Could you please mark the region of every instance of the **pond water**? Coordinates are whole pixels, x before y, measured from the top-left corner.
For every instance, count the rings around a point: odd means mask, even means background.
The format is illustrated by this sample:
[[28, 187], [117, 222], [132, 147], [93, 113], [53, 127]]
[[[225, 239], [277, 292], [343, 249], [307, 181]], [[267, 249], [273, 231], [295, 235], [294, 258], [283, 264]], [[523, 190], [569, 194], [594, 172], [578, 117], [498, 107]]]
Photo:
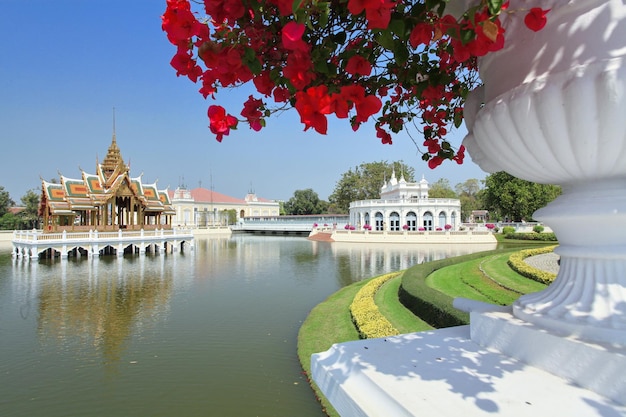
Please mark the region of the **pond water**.
[[194, 251], [175, 254], [34, 261], [11, 258], [9, 245], [0, 246], [0, 417], [23, 416], [134, 416], [257, 416], [300, 417], [324, 415], [302, 371], [296, 353], [297, 331], [311, 309], [338, 289], [365, 278], [408, 267], [421, 262], [493, 248], [485, 245], [384, 245], [313, 242], [301, 237], [265, 237], [237, 234], [229, 238], [198, 238]]

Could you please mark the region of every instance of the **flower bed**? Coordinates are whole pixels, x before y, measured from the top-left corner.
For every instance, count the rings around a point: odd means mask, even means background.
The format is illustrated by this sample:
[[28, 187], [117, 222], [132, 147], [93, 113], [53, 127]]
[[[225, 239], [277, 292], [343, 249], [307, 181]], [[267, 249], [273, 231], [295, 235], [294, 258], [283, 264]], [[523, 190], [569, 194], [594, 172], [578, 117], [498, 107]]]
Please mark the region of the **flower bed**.
[[374, 297], [379, 288], [386, 282], [391, 279], [397, 277], [400, 273], [397, 272], [384, 275], [373, 279], [365, 285], [361, 289], [356, 295], [350, 306], [350, 312], [354, 323], [361, 338], [363, 339], [384, 337], [394, 335], [398, 335], [399, 331], [381, 314], [375, 303]]
[[512, 254], [507, 262], [510, 267], [521, 275], [538, 282], [545, 284], [549, 284], [553, 282], [556, 277], [556, 274], [537, 269], [527, 264], [524, 260], [528, 257], [552, 252], [557, 245], [545, 247], [525, 250], [523, 250]]

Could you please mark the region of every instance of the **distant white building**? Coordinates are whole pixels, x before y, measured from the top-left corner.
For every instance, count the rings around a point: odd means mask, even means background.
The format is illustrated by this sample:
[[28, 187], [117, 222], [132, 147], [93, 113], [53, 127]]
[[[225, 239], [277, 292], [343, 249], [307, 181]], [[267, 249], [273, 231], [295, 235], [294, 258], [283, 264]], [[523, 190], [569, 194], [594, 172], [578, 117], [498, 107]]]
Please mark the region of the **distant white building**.
[[228, 217], [227, 212], [233, 209], [237, 214], [237, 219], [253, 216], [279, 216], [279, 202], [258, 197], [252, 192], [248, 193], [244, 199], [229, 196], [204, 188], [196, 188], [189, 190], [183, 187], [179, 187], [174, 191], [169, 191], [171, 202], [176, 214], [173, 216], [172, 223], [178, 226], [204, 227], [216, 225], [226, 225]]
[[414, 183], [410, 183], [405, 180], [403, 174], [398, 181], [394, 170], [391, 179], [382, 186], [380, 194], [380, 199], [355, 201], [350, 204], [350, 223], [355, 226], [357, 230], [366, 228], [375, 231], [414, 231], [459, 230], [461, 222], [461, 204], [459, 199], [437, 198], [429, 198], [428, 192], [429, 188], [428, 183], [423, 177], [421, 181]]

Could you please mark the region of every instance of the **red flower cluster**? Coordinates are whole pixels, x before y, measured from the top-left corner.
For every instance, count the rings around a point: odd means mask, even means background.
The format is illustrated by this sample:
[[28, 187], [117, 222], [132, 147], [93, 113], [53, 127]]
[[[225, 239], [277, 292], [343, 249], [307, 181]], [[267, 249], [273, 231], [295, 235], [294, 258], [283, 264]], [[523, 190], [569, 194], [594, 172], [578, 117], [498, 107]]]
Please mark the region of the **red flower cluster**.
[[[464, 98], [479, 82], [475, 59], [503, 48], [505, 35], [498, 16], [509, 7], [507, 1], [481, 0], [459, 19], [445, 14], [446, 0], [349, 0], [342, 2], [331, 2], [280, 0], [204, 0], [204, 10], [192, 10], [190, 0], [167, 0], [167, 7], [162, 19], [162, 28], [177, 51], [171, 62], [178, 75], [202, 84], [200, 91], [204, 97], [214, 97], [221, 87], [237, 86], [251, 81], [264, 99], [249, 96], [240, 114], [255, 132], [265, 127], [265, 117], [287, 106], [295, 107], [306, 130], [312, 128], [323, 135], [327, 133], [329, 115], [348, 120], [354, 130], [373, 118], [376, 135], [384, 144], [392, 144], [392, 134], [414, 125], [423, 133], [423, 158], [432, 169], [447, 159], [463, 163], [464, 147], [454, 148], [445, 138], [452, 125], [457, 127], [462, 123]], [[208, 111], [210, 129], [219, 141], [237, 127], [238, 120], [221, 106], [211, 105]], [[524, 23], [533, 31], [545, 27], [547, 10], [532, 8], [525, 14]], [[267, 99], [279, 104], [274, 109]]]

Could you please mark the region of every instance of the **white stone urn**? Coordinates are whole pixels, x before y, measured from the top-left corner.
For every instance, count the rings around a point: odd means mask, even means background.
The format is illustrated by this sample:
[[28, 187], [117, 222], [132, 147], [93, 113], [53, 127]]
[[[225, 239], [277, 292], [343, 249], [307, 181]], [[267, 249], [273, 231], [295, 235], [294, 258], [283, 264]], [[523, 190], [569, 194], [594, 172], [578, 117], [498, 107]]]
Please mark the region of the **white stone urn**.
[[[537, 211], [533, 216], [553, 229], [559, 241], [560, 271], [554, 283], [542, 292], [522, 296], [513, 306], [513, 313], [517, 318], [565, 336], [572, 336], [588, 341], [607, 343], [626, 348], [626, 3], [622, 0], [511, 0], [509, 10], [514, 12], [502, 17], [506, 38], [505, 48], [480, 60], [479, 69], [484, 86], [471, 93], [466, 104], [465, 117], [468, 133], [464, 143], [474, 162], [487, 172], [505, 171], [517, 177], [535, 182], [561, 185], [564, 193], [546, 207]], [[523, 23], [525, 11], [535, 6], [550, 10], [546, 27], [538, 32], [532, 32]]]

